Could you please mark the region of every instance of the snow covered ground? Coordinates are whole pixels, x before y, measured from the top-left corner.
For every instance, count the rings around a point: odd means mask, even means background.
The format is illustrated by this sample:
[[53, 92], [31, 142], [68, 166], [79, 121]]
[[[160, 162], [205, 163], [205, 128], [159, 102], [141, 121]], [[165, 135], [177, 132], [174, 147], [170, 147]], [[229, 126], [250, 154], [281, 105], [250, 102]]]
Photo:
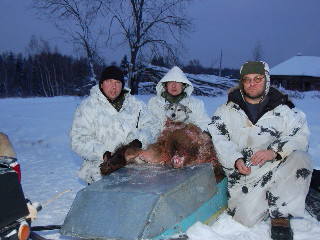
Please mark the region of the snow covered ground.
[[[0, 130], [9, 136], [17, 153], [22, 170], [22, 184], [26, 196], [33, 201], [43, 204], [43, 210], [39, 212], [33, 226], [39, 226], [57, 224], [62, 224], [75, 197], [78, 190], [87, 186], [77, 178], [76, 172], [81, 163], [81, 159], [70, 148], [68, 133], [70, 129], [75, 108], [82, 99], [75, 97], [55, 97], [52, 98], [0, 99], [1, 114], [0, 123]], [[197, 240], [216, 239], [221, 240], [240, 239], [269, 239], [269, 222], [263, 222], [252, 228], [247, 228], [234, 221], [224, 212], [212, 226], [208, 226], [201, 223], [194, 224], [187, 232], [190, 240]], [[293, 99], [294, 103], [306, 113], [311, 134], [309, 153], [313, 156], [314, 168], [320, 169], [320, 113], [319, 109], [320, 99], [312, 97], [316, 94], [311, 93], [302, 98]], [[320, 224], [306, 212], [304, 219], [293, 219], [292, 224], [296, 240], [316, 240], [320, 239]], [[226, 96], [221, 96], [216, 98], [200, 97], [204, 102], [210, 117], [217, 106], [225, 102]], [[71, 239], [60, 235], [55, 231], [47, 231], [40, 234], [50, 239]], [[151, 96], [142, 94], [139, 98], [146, 102]], [[49, 201], [61, 192], [66, 192], [54, 200]]]

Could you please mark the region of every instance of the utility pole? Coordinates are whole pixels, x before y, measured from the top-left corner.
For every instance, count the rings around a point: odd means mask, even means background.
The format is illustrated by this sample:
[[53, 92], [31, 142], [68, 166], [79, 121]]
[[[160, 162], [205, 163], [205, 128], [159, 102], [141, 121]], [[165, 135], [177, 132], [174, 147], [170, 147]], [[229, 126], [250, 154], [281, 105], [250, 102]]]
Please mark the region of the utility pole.
[[220, 55], [220, 59], [219, 72], [219, 77], [221, 77], [222, 67], [222, 49]]

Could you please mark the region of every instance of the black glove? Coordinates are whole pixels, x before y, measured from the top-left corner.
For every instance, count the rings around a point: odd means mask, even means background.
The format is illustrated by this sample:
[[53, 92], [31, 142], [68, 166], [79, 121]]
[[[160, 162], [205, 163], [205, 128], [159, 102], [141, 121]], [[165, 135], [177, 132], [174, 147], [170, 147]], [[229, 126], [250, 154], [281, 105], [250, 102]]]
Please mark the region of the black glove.
[[103, 155], [103, 159], [104, 161], [108, 161], [111, 157], [111, 152], [110, 151], [106, 151]]
[[142, 148], [142, 144], [140, 140], [136, 139], [132, 141], [128, 144], [130, 147], [140, 148], [141, 149]]

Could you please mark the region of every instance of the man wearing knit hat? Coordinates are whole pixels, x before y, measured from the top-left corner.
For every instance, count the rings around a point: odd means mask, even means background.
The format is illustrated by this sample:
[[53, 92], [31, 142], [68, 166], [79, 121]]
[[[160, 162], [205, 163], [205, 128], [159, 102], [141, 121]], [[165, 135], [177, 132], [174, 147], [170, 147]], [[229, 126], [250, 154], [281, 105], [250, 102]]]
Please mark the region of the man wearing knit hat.
[[124, 74], [117, 66], [109, 66], [103, 70], [100, 79], [99, 84], [93, 87], [90, 92], [90, 96], [83, 101], [75, 111], [74, 118], [70, 135], [72, 148], [77, 154], [83, 158], [83, 163], [77, 175], [89, 184], [101, 178], [100, 169], [100, 164], [104, 161], [108, 161], [112, 154], [118, 146], [135, 143], [135, 146], [146, 147], [149, 143], [154, 142], [157, 132], [155, 129], [158, 124], [156, 119], [143, 102], [130, 94], [128, 90], [124, 88]]
[[118, 98], [119, 94], [120, 95], [121, 91], [124, 87], [125, 83], [124, 82], [124, 75], [122, 71], [118, 67], [114, 66], [110, 66], [110, 67], [105, 68], [102, 73], [100, 78], [99, 85], [101, 91], [109, 100], [113, 101]]
[[270, 217], [271, 223], [271, 239], [293, 239], [293, 232], [290, 226], [290, 217], [304, 217], [305, 201], [311, 179], [312, 165], [310, 156], [306, 153], [310, 134], [304, 113], [295, 107], [288, 97], [270, 85], [269, 67], [265, 62], [255, 61], [245, 63], [240, 70], [241, 77], [238, 86], [230, 90], [228, 94], [228, 101], [216, 110], [209, 128], [217, 154], [219, 160], [228, 179], [228, 213], [238, 222], [250, 227], [257, 223]]

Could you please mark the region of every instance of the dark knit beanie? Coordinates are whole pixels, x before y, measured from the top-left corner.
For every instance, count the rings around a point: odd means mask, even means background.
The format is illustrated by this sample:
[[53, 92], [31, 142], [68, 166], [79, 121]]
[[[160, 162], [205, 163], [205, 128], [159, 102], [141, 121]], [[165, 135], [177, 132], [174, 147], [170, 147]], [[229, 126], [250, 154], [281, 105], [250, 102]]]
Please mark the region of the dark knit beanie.
[[122, 89], [123, 89], [125, 84], [124, 79], [124, 75], [121, 69], [117, 67], [112, 65], [113, 66], [106, 67], [103, 71], [100, 78], [99, 85], [100, 86], [104, 80], [111, 79], [113, 79], [121, 81], [122, 85]]
[[258, 74], [265, 75], [265, 67], [263, 63], [264, 62], [254, 61], [247, 61], [241, 68], [240, 73], [241, 77], [245, 76], [247, 74]]

